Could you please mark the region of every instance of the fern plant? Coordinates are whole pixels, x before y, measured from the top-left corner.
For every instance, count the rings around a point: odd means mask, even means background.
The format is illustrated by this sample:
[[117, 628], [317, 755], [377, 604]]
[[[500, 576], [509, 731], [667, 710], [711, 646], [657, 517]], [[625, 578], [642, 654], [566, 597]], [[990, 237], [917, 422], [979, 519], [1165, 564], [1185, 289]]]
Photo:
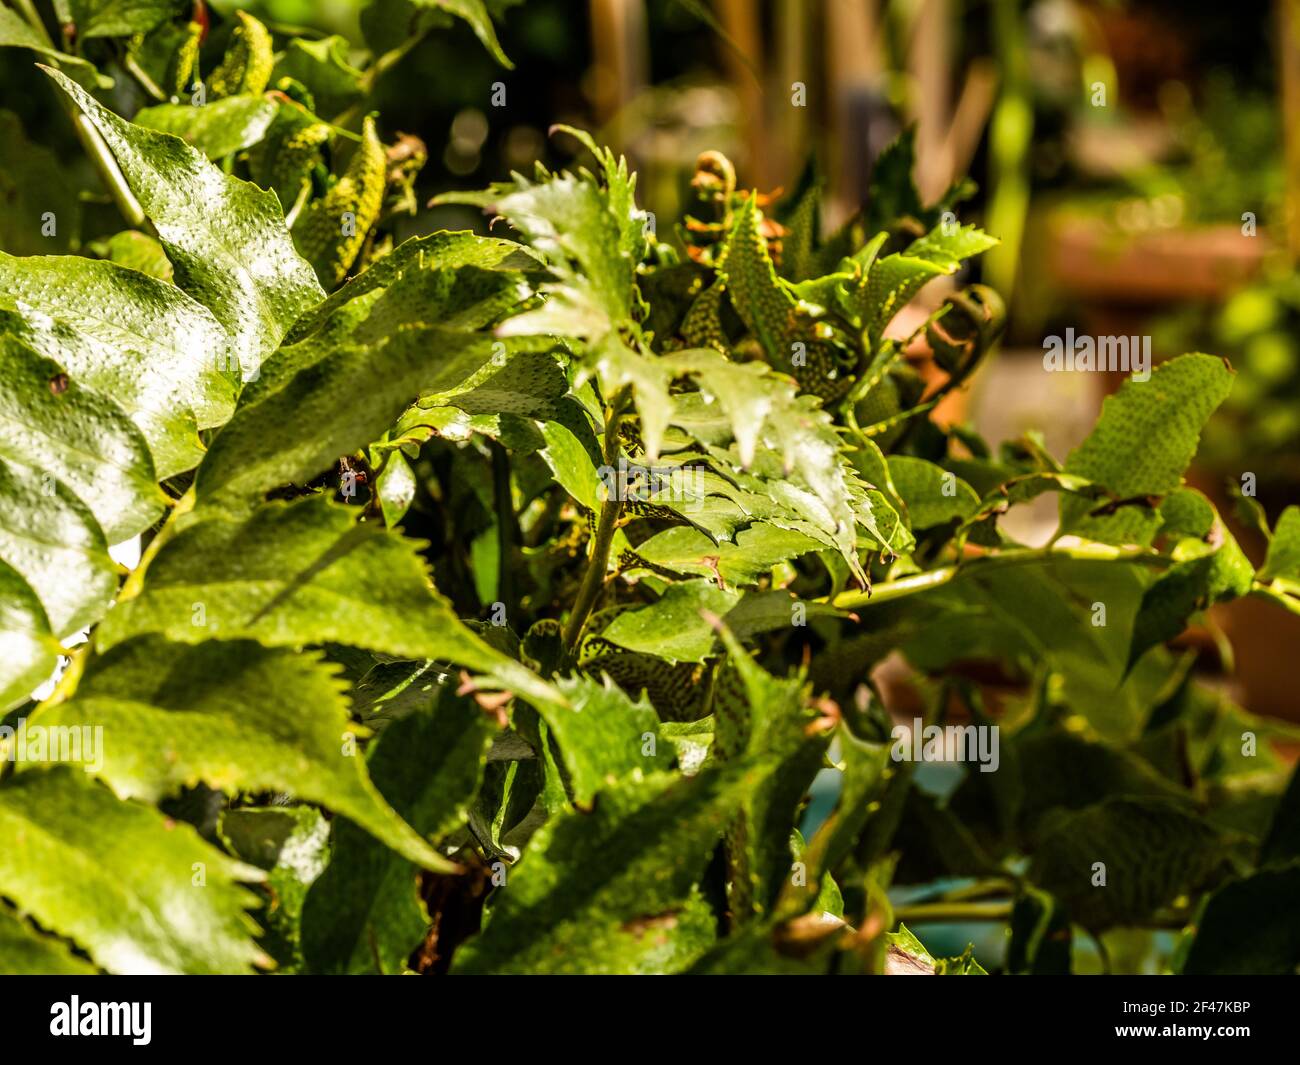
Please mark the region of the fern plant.
[[[1068, 970], [1073, 938], [1119, 927], [1183, 929], [1171, 969], [1284, 969], [1297, 963], [1280, 904], [1297, 887], [1296, 788], [1268, 742], [1278, 732], [1200, 684], [1168, 642], [1211, 603], [1247, 594], [1300, 610], [1300, 511], [1284, 512], [1263, 569], [1255, 573], [1206, 498], [1181, 482], [1203, 424], [1231, 386], [1231, 369], [1205, 354], [1173, 360], [1108, 400], [1094, 433], [1061, 464], [1031, 435], [995, 451], [969, 429], [944, 429], [928, 415], [996, 343], [1003, 317], [997, 295], [977, 285], [954, 291], [924, 325], [943, 383], [926, 385], [891, 322], [922, 288], [995, 243], [954, 216], [967, 187], [925, 206], [913, 188], [908, 136], [881, 158], [868, 207], [823, 241], [815, 179], [778, 204], [742, 186], [722, 155], [700, 157], [692, 212], [672, 238], [655, 234], [625, 162], [577, 131], [592, 168], [521, 176], [482, 192], [443, 196], [504, 220], [490, 236], [443, 231], [390, 247], [384, 222], [419, 161], [384, 148], [372, 118], [357, 132], [316, 118], [302, 81], [263, 92], [269, 33], [244, 15], [218, 68], [219, 98], [122, 119], [67, 73], [47, 71], [141, 229], [106, 257], [2, 256], [0, 348], [9, 385], [0, 398], [0, 693], [0, 972], [223, 972], [984, 972], [973, 954], [935, 959], [904, 922], [992, 918], [1011, 927], [1005, 971]], [[971, 722], [1002, 737], [997, 772], [970, 771], [941, 787], [909, 756], [880, 700], [881, 665], [903, 657], [913, 670], [922, 723]], [[1060, 530], [1045, 548], [1015, 544], [1000, 517], [1046, 492], [1060, 495]], [[193, 63], [192, 32], [155, 23], [173, 45], [159, 69]], [[128, 572], [107, 551], [139, 535], [145, 547]], [[891, 887], [939, 884], [904, 906]], [[456, 5], [494, 43], [479, 5]], [[52, 692], [29, 697], [67, 659]]]

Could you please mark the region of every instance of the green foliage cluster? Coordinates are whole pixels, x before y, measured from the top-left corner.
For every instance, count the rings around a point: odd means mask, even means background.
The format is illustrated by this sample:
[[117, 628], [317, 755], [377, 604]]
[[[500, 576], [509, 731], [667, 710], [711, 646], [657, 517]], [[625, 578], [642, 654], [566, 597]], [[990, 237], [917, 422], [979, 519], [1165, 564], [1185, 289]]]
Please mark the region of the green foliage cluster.
[[[504, 220], [495, 236], [443, 231], [389, 247], [383, 223], [417, 163], [381, 146], [375, 124], [320, 123], [310, 97], [347, 104], [355, 81], [329, 42], [284, 41], [264, 82], [266, 30], [245, 17], [218, 69], [224, 96], [120, 117], [96, 100], [93, 69], [41, 45], [52, 82], [142, 218], [107, 259], [38, 255], [0, 257], [0, 604], [5, 727], [0, 746], [0, 971], [25, 972], [877, 972], [902, 967], [962, 975], [984, 972], [971, 954], [936, 960], [901, 922], [985, 911], [1010, 923], [1007, 972], [1068, 970], [1074, 936], [1124, 927], [1182, 930], [1170, 966], [1187, 971], [1295, 968], [1300, 950], [1285, 904], [1300, 880], [1299, 789], [1269, 748], [1273, 731], [1198, 684], [1166, 642], [1210, 603], [1251, 593], [1300, 610], [1300, 510], [1288, 509], [1256, 574], [1204, 496], [1181, 483], [1203, 423], [1232, 385], [1222, 360], [1189, 354], [1111, 397], [1093, 434], [1061, 464], [1031, 435], [998, 448], [928, 417], [998, 339], [1001, 304], [979, 285], [954, 291], [912, 338], [889, 327], [913, 296], [995, 242], [954, 215], [964, 187], [932, 206], [916, 199], [906, 136], [880, 160], [870, 205], [823, 240], [814, 177], [780, 205], [738, 185], [729, 161], [706, 154], [693, 183], [698, 206], [670, 239], [639, 209], [627, 164], [580, 133], [591, 169], [526, 176], [456, 199]], [[900, 760], [872, 671], [901, 654], [916, 672], [919, 718], [999, 727], [1001, 767], [936, 786], [925, 765]], [[182, 23], [104, 18], [104, 29], [163, 68], [193, 62]], [[1014, 543], [999, 519], [1045, 492], [1060, 496], [1060, 533], [1046, 548]], [[958, 882], [961, 894], [894, 908], [890, 887]], [[944, 373], [929, 386], [906, 354], [923, 330]], [[496, 40], [479, 3], [417, 4], [469, 19], [490, 49]], [[141, 533], [144, 558], [124, 574], [107, 548]], [[29, 700], [63, 654], [71, 658], [52, 694]], [[58, 743], [103, 732], [93, 757]]]

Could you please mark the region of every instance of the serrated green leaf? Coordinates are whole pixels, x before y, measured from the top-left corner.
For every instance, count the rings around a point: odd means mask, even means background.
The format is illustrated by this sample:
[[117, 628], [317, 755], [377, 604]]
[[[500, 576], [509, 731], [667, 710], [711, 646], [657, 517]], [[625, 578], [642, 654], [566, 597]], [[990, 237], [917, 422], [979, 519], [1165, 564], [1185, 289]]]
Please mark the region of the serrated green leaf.
[[1250, 591], [1255, 575], [1254, 569], [1232, 535], [1222, 524], [1215, 522], [1220, 544], [1207, 552], [1176, 563], [1158, 578], [1144, 594], [1134, 625], [1129, 661], [1131, 667], [1149, 648], [1180, 635], [1191, 616], [1215, 603], [1235, 599]]
[[716, 352], [702, 349], [668, 356], [659, 362], [674, 375], [692, 377], [706, 396], [725, 411], [736, 440], [740, 467], [754, 465], [760, 444], [768, 454], [757, 470], [771, 482], [792, 481], [792, 485], [773, 485], [773, 490], [791, 495], [804, 489], [794, 506], [823, 531], [844, 556], [851, 569], [860, 573], [856, 552], [856, 526], [860, 518], [872, 523], [871, 510], [830, 416], [813, 397], [798, 395], [793, 387], [760, 364], [732, 364]]
[[87, 976], [96, 973], [94, 966], [75, 955], [57, 938], [39, 933], [7, 906], [0, 905], [0, 975], [17, 976], [49, 975], [68, 976]]
[[[329, 973], [399, 973], [429, 927], [429, 918], [416, 892], [416, 868], [377, 845], [348, 821], [336, 822], [332, 864], [308, 892], [303, 911], [303, 954], [310, 971]], [[424, 835], [436, 839], [449, 833], [466, 819], [468, 807], [480, 785], [487, 749], [495, 730], [490, 719], [471, 700], [457, 696], [445, 685], [424, 700], [424, 705], [387, 726], [368, 758], [371, 777], [393, 807]]]
[[897, 137], [883, 148], [873, 164], [869, 186], [867, 228], [869, 232], [878, 232], [905, 218], [921, 219], [924, 211], [914, 179], [916, 126], [912, 125], [902, 130]]
[[224, 810], [220, 823], [220, 835], [223, 843], [236, 857], [265, 871], [267, 876], [263, 889], [269, 898], [262, 917], [265, 928], [262, 944], [277, 962], [277, 972], [283, 974], [301, 972], [301, 916], [303, 901], [310, 886], [322, 873], [328, 864], [330, 825], [314, 807], [298, 806], [242, 807]]
[[634, 558], [655, 567], [661, 567], [677, 573], [720, 578], [727, 586], [755, 586], [778, 564], [825, 548], [823, 544], [802, 533], [788, 530], [760, 521], [738, 534], [735, 543], [716, 543], [694, 528], [682, 526], [662, 531], [636, 547]]
[[[686, 780], [658, 773], [639, 780], [631, 779], [602, 791], [591, 813], [575, 811], [551, 818], [534, 836], [523, 859], [493, 903], [485, 931], [458, 951], [452, 971], [462, 973], [650, 973], [683, 970], [706, 946], [691, 891], [732, 812], [758, 773], [735, 770], [726, 773], [706, 771]], [[683, 935], [688, 942], [680, 948], [675, 943]]]
[[838, 305], [850, 321], [865, 327], [873, 352], [880, 344], [886, 328], [893, 319], [932, 279], [956, 273], [964, 259], [974, 256], [996, 245], [998, 241], [972, 226], [953, 226], [941, 224], [911, 244], [905, 251], [878, 258], [873, 253], [863, 267], [865, 274], [847, 287]]
[[227, 336], [210, 312], [175, 286], [113, 263], [77, 257], [44, 256], [17, 258], [0, 254], [0, 308], [10, 308], [11, 314], [0, 313], [0, 324], [41, 354], [57, 362], [77, 384], [109, 396], [132, 418], [148, 442], [159, 480], [195, 466], [203, 454], [196, 430], [222, 424], [234, 411], [237, 382]]
[[291, 503], [263, 506], [244, 522], [215, 517], [196, 522], [174, 537], [151, 562], [143, 594], [113, 609], [98, 630], [99, 647], [107, 649], [134, 635], [158, 632], [179, 643], [254, 639], [268, 646], [298, 647], [310, 643], [337, 642], [407, 659], [444, 659], [502, 680], [513, 689], [543, 698], [557, 698], [557, 693], [524, 667], [496, 651], [465, 627], [432, 587], [415, 542], [354, 519], [356, 514], [319, 496]]
[[625, 161], [599, 149], [587, 138], [585, 143], [596, 155], [604, 182], [588, 173], [545, 175], [535, 183], [517, 175], [513, 183], [501, 184], [479, 194], [446, 193], [433, 202], [481, 205], [506, 218], [549, 262], [554, 279], [541, 284], [545, 300], [541, 306], [509, 320], [498, 329], [498, 334], [520, 336], [545, 334], [581, 337], [591, 345], [593, 364], [607, 383], [627, 376], [627, 369], [604, 365], [626, 348], [617, 334], [632, 321], [635, 296], [635, 270], [646, 254], [646, 214], [634, 205], [635, 177], [628, 172]]
[[787, 232], [782, 241], [781, 276], [793, 283], [814, 276], [814, 252], [820, 242], [821, 213], [820, 206], [825, 184], [815, 160], [809, 160], [792, 195], [778, 210], [778, 219], [786, 228]]
[[543, 701], [534, 703], [548, 725], [569, 780], [574, 802], [580, 807], [589, 807], [597, 793], [623, 779], [637, 779], [669, 766], [673, 756], [669, 744], [658, 737], [659, 718], [652, 706], [640, 698], [634, 701], [606, 677], [601, 680], [578, 674], [555, 679], [556, 688], [565, 696], [568, 706]]
[[216, 160], [251, 147], [265, 136], [281, 105], [266, 95], [241, 94], [211, 101], [200, 106], [189, 104], [162, 104], [142, 109], [134, 116], [133, 123], [146, 128], [174, 135], [192, 145], [209, 158]]
[[200, 782], [227, 793], [283, 791], [344, 814], [405, 857], [433, 869], [448, 870], [449, 865], [381, 799], [354, 753], [354, 732], [338, 680], [311, 655], [239, 642], [210, 641], [190, 647], [148, 637], [115, 646], [107, 655], [94, 659], [81, 679], [74, 698], [44, 710], [35, 721], [42, 726], [100, 726], [113, 741], [103, 747], [97, 765], [83, 767], [107, 783], [121, 798], [154, 801]]
[[569, 391], [569, 381], [552, 352], [546, 351], [517, 351], [498, 371], [480, 380], [477, 375], [474, 387], [433, 397], [453, 405], [471, 415], [508, 415], [545, 420], [554, 418], [559, 414], [556, 402]]
[[485, 335], [431, 327], [404, 330], [373, 344], [347, 344], [311, 361], [316, 352], [306, 352], [305, 366], [295, 358], [295, 349], [283, 349], [268, 365], [265, 379], [247, 391], [234, 417], [214, 441], [196, 477], [196, 491], [200, 504], [237, 508], [260, 500], [267, 491], [285, 484], [304, 484], [333, 464], [341, 456], [358, 450], [378, 439], [421, 393], [440, 392], [462, 385], [502, 350], [546, 349], [550, 343], [541, 340], [506, 343]]
[[761, 780], [748, 790], [725, 839], [728, 874], [727, 898], [735, 920], [746, 921], [771, 910], [785, 884], [797, 881], [792, 842], [796, 809], [822, 762], [829, 738], [826, 732], [815, 727], [816, 714], [808, 704], [804, 675], [775, 678], [756, 664], [726, 628], [719, 632], [728, 656], [716, 680], [714, 695], [715, 738], [710, 751], [717, 762], [763, 764], [766, 770]]
[[164, 497], [155, 482], [154, 468], [145, 439], [121, 409], [105, 397], [70, 380], [60, 365], [41, 356], [12, 336], [0, 336], [0, 375], [8, 384], [0, 395], [0, 458], [30, 467], [68, 486], [92, 513], [110, 543], [120, 542], [150, 526], [163, 510]]
[[61, 482], [43, 479], [39, 472], [0, 459], [0, 557], [23, 577], [40, 598], [54, 635], [62, 638], [98, 620], [116, 592], [118, 580], [117, 568], [109, 557], [104, 536], [90, 511]]
[[[1137, 799], [1113, 798], [1060, 818], [1044, 837], [1031, 862], [1031, 880], [1063, 902], [1074, 921], [1094, 930], [1139, 922], [1179, 896], [1203, 887], [1227, 857], [1229, 843], [1187, 804], [1155, 798]], [[1104, 864], [1105, 886], [1093, 882], [1100, 874], [1096, 863]]]
[[786, 370], [790, 368], [792, 323], [795, 301], [789, 290], [781, 285], [759, 228], [761, 216], [754, 196], [749, 196], [736, 210], [722, 259], [717, 266], [718, 277], [723, 281], [732, 305], [744, 323], [757, 338], [768, 357], [778, 369]]
[[0, 850], [0, 891], [42, 925], [78, 943], [105, 969], [117, 974], [242, 973], [267, 960], [251, 939], [257, 928], [246, 911], [257, 897], [236, 882], [262, 880], [262, 871], [231, 859], [202, 840], [190, 825], [170, 820], [146, 807], [120, 800], [76, 769], [60, 767], [15, 775], [0, 785], [0, 834], [7, 842]]
[[526, 235], [532, 245], [544, 254], [561, 279], [541, 286], [548, 299], [542, 307], [511, 320], [505, 329], [506, 335], [555, 334], [577, 336], [595, 342], [631, 318], [634, 272], [644, 250], [644, 240], [635, 226], [629, 231], [628, 220], [616, 216], [606, 195], [594, 182], [562, 173], [544, 184], [530, 185], [499, 199], [493, 207]]
[[293, 322], [325, 296], [310, 266], [295, 251], [275, 195], [222, 172], [195, 149], [174, 136], [138, 127], [111, 113], [57, 71], [48, 71], [60, 90], [67, 94], [102, 136], [174, 266], [177, 286], [210, 309], [228, 333], [243, 376], [251, 376], [266, 356], [276, 348]]
[[[622, 612], [600, 632], [601, 638], [629, 650], [654, 654], [671, 662], [702, 662], [714, 653], [716, 634], [702, 610], [722, 618], [742, 599], [739, 592], [720, 589], [711, 580], [692, 580], [669, 585], [659, 599], [649, 605]], [[790, 612], [787, 605], [784, 618], [789, 624]]]
[[[409, 275], [444, 270], [454, 272], [463, 267], [514, 275], [539, 273], [544, 267], [542, 260], [524, 246], [509, 240], [480, 236], [468, 231], [442, 231], [408, 240], [350, 280], [302, 317], [293, 327], [286, 339], [286, 343], [297, 343], [319, 328], [332, 316], [346, 306], [360, 304], [362, 311], [354, 316], [357, 321], [366, 320], [371, 304], [359, 302], [366, 297], [377, 300], [379, 291], [388, 289]], [[419, 307], [404, 319], [394, 317], [393, 324], [430, 323], [426, 307]]]
[[[1147, 381], [1126, 380], [1116, 394], [1105, 399], [1098, 424], [1067, 460], [1065, 470], [1111, 490], [1119, 500], [1157, 499], [1176, 490], [1194, 454], [1203, 425], [1231, 389], [1233, 373], [1220, 358], [1191, 353], [1157, 366]], [[1109, 543], [1148, 545], [1160, 524], [1158, 512], [1138, 504], [1123, 507], [1111, 514], [1092, 516], [1096, 504], [1067, 495], [1061, 499], [1061, 531]]]

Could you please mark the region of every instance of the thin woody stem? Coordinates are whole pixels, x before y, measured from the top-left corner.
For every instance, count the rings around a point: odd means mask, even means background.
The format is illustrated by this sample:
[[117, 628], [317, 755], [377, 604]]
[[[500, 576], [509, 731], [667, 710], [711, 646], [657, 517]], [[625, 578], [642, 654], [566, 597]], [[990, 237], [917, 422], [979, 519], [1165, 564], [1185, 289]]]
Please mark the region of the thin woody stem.
[[894, 912], [895, 920], [905, 924], [916, 924], [932, 922], [1002, 921], [1010, 918], [1013, 905], [1011, 901], [999, 902], [940, 902], [897, 907]]
[[[623, 501], [618, 492], [613, 492], [603, 501], [597, 523], [588, 565], [571, 614], [563, 632], [564, 645], [571, 654], [576, 650], [587, 620], [604, 585], [610, 551], [617, 522], [622, 513]], [[615, 465], [619, 450], [618, 433], [621, 419], [631, 399], [630, 386], [625, 386], [613, 398], [607, 411], [604, 444], [604, 455], [607, 465]]]
[[1129, 563], [1164, 568], [1172, 564], [1172, 559], [1146, 551], [1118, 548], [1100, 544], [1082, 544], [1077, 546], [1015, 549], [983, 556], [964, 562], [878, 584], [868, 591], [845, 592], [829, 600], [832, 606], [842, 609], [853, 609], [890, 601], [943, 586], [963, 574], [997, 568], [1047, 562], [1055, 559]]
[[[153, 228], [126, 180], [114, 156], [96, 127], [71, 98], [60, 89], [56, 91], [60, 104], [71, 121], [77, 136], [102, 181], [129, 227], [154, 232]], [[45, 69], [52, 69], [39, 63]]]

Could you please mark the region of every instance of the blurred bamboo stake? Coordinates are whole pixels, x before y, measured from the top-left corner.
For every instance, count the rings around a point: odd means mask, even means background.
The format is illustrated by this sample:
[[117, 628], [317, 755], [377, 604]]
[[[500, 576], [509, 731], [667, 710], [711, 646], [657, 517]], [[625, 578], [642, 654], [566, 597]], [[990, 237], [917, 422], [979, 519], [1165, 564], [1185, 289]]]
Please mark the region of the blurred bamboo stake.
[[645, 87], [648, 71], [648, 35], [644, 0], [591, 0], [590, 5], [595, 82], [592, 94], [597, 116], [602, 125], [608, 125]]
[[1300, 0], [1276, 0], [1275, 8], [1278, 30], [1278, 57], [1284, 137], [1284, 154], [1286, 171], [1284, 208], [1287, 246], [1292, 262], [1300, 262]]
[[[767, 137], [763, 87], [766, 83], [758, 6], [753, 0], [718, 0], [719, 20], [735, 48], [723, 47], [723, 58], [741, 109], [742, 138], [747, 158], [748, 184], [764, 188], [770, 187], [771, 177], [766, 147]], [[737, 48], [749, 62], [736, 53]]]
[[948, 0], [921, 0], [911, 27], [911, 40], [908, 55], [908, 69], [911, 77], [910, 116], [916, 124], [917, 165], [915, 177], [924, 203], [937, 199], [952, 180], [953, 164], [948, 155], [947, 135], [950, 121], [949, 109], [952, 80], [950, 45], [950, 29], [951, 15]]
[[885, 72], [881, 43], [879, 10], [877, 0], [825, 0], [825, 49], [830, 115], [827, 157], [829, 171], [833, 176], [832, 198], [827, 215], [827, 227], [832, 230], [860, 206], [877, 145], [871, 143], [870, 118], [873, 102], [883, 96]]
[[[813, 71], [809, 56], [810, 24], [813, 14], [809, 0], [778, 0], [776, 31], [777, 75], [779, 82], [775, 88], [775, 98], [779, 105], [783, 95], [788, 105], [794, 83], [801, 82], [806, 85], [809, 96], [824, 99], [824, 85], [814, 85]], [[798, 179], [809, 149], [808, 144], [811, 125], [808, 116], [816, 101], [809, 99], [806, 107], [780, 106], [774, 125], [778, 133], [775, 144], [768, 146], [773, 155], [772, 163], [774, 180], [790, 189]]]
[[985, 58], [977, 58], [971, 62], [945, 138], [944, 153], [950, 168], [943, 183], [934, 195], [940, 195], [952, 181], [968, 171], [977, 149], [997, 97], [999, 77], [996, 64]]

